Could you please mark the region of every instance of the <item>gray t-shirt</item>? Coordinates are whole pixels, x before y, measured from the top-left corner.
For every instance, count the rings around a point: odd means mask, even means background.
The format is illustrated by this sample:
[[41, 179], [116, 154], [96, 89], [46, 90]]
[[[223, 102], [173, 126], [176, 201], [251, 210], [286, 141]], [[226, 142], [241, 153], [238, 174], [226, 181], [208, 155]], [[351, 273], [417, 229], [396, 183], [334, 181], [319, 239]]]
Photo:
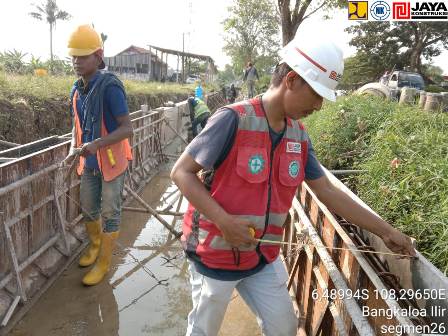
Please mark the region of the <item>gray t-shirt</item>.
[[[238, 117], [235, 112], [228, 108], [223, 108], [210, 117], [205, 127], [199, 135], [195, 137], [191, 143], [186, 148], [187, 153], [200, 165], [205, 169], [209, 169], [217, 167], [224, 161], [231, 149], [235, 138], [238, 126]], [[305, 171], [305, 179], [312, 180], [322, 177], [324, 173], [316, 156], [310, 139], [308, 137], [308, 156]], [[280, 140], [284, 133], [277, 133], [271, 130], [271, 139], [274, 144]]]

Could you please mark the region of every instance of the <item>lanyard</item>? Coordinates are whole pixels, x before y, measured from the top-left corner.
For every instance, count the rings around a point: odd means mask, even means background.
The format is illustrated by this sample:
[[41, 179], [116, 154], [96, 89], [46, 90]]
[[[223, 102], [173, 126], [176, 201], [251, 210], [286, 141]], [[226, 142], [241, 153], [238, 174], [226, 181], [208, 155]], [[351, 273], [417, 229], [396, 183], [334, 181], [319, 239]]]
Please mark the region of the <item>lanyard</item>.
[[93, 89], [90, 89], [86, 97], [82, 103], [81, 108], [83, 118], [82, 119], [81, 129], [84, 131], [84, 128], [86, 124], [87, 120], [87, 111], [85, 110], [87, 103], [88, 100], [95, 89], [98, 83], [98, 80], [97, 80], [92, 88]]

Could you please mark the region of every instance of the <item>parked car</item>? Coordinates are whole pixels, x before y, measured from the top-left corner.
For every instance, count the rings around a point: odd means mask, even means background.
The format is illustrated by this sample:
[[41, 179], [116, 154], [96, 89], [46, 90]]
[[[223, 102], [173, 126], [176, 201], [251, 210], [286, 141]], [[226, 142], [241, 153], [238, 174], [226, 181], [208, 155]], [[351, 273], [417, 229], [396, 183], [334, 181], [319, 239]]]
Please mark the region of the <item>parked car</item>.
[[189, 75], [186, 80], [186, 83], [189, 84], [193, 84], [197, 82], [199, 80], [200, 80], [199, 76], [195, 75]]
[[425, 84], [423, 79], [421, 75], [417, 73], [413, 72], [399, 71], [394, 71], [389, 78], [389, 80], [386, 85], [390, 88], [396, 88], [411, 87], [416, 88], [420, 90], [425, 90]]
[[419, 74], [414, 72], [400, 71], [393, 71], [388, 77], [380, 79], [380, 82], [375, 82], [369, 83], [363, 86], [356, 91], [357, 93], [362, 95], [369, 94], [374, 95], [393, 100], [400, 100], [401, 90], [405, 87], [410, 87], [415, 88], [419, 90], [425, 90], [425, 83], [422, 76]]
[[175, 72], [170, 76], [169, 76], [168, 80], [171, 82], [178, 82], [181, 77], [181, 73], [179, 72]]

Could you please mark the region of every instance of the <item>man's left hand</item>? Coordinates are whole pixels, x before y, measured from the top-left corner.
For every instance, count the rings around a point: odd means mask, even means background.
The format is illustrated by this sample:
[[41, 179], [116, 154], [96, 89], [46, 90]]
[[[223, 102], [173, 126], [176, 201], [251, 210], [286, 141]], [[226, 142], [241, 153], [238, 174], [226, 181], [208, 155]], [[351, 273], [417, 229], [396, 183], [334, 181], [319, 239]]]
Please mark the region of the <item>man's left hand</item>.
[[97, 144], [94, 140], [93, 142], [85, 143], [81, 148], [81, 150], [80, 155], [86, 157], [91, 155], [95, 155], [99, 148], [98, 143]]
[[404, 234], [394, 228], [393, 227], [389, 233], [382, 237], [382, 239], [386, 246], [392, 251], [399, 254], [407, 255], [411, 257], [416, 257], [416, 252], [412, 243], [411, 238]]

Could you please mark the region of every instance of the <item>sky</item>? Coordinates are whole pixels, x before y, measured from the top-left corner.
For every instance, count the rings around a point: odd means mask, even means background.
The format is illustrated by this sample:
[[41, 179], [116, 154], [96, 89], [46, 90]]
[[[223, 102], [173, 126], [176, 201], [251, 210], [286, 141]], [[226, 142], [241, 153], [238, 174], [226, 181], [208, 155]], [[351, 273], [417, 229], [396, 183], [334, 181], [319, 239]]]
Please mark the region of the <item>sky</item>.
[[[222, 50], [224, 44], [222, 23], [227, 15], [227, 8], [232, 4], [233, 0], [128, 0], [124, 1], [76, 0], [57, 0], [58, 7], [72, 14], [72, 19], [68, 21], [58, 21], [53, 40], [54, 54], [61, 58], [67, 57], [67, 39], [73, 29], [80, 24], [93, 23], [97, 31], [109, 35], [105, 45], [105, 56], [112, 56], [132, 45], [145, 47], [149, 44], [164, 48], [182, 50], [182, 36], [185, 32], [185, 50], [192, 53], [210, 55], [221, 70], [230, 60]], [[33, 3], [41, 3], [45, 0], [16, 0], [3, 3], [0, 15], [0, 51], [15, 49], [39, 57], [43, 60], [49, 58], [49, 25], [45, 22], [40, 22], [28, 15], [33, 9]], [[330, 31], [336, 43], [340, 45], [346, 57], [356, 53], [355, 48], [349, 46], [350, 36], [343, 30], [352, 23], [347, 20], [346, 11], [332, 12], [333, 20], [322, 20], [322, 14], [316, 13], [298, 27], [300, 33], [310, 34], [323, 29]], [[433, 59], [434, 64], [440, 66], [448, 75], [448, 51], [444, 51], [442, 55]], [[174, 56], [168, 59], [170, 66], [176, 67], [176, 59]]]

